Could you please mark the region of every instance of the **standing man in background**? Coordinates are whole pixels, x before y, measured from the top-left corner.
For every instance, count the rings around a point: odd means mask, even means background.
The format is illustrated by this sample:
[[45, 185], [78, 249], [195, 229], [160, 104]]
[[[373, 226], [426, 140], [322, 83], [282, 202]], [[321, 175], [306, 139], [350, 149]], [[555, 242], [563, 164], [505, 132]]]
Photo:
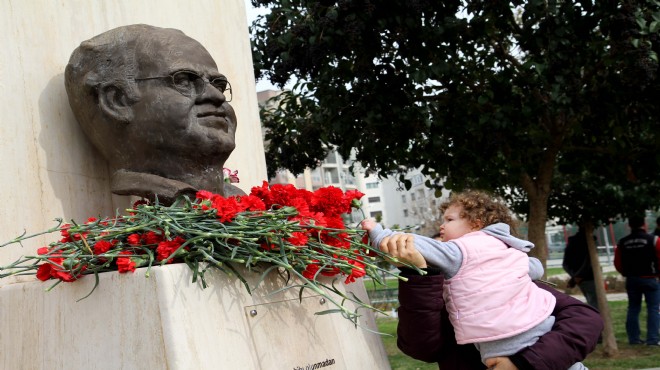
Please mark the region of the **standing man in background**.
[[595, 286], [594, 277], [591, 261], [588, 250], [587, 237], [582, 227], [579, 227], [578, 232], [574, 235], [568, 238], [567, 245], [564, 254], [562, 267], [569, 274], [570, 278], [568, 285], [571, 288], [577, 285], [585, 297], [588, 304], [594, 308], [599, 309]]
[[615, 267], [626, 279], [626, 287], [628, 298], [628, 306], [626, 322], [626, 328], [629, 344], [643, 344], [640, 335], [639, 315], [641, 310], [642, 295], [644, 296], [647, 310], [647, 335], [645, 344], [658, 346], [660, 338], [660, 284], [659, 280], [660, 274], [659, 264], [660, 260], [660, 237], [646, 233], [644, 216], [636, 216], [629, 217], [629, 226], [632, 232], [627, 236], [619, 240], [616, 248], [614, 261]]

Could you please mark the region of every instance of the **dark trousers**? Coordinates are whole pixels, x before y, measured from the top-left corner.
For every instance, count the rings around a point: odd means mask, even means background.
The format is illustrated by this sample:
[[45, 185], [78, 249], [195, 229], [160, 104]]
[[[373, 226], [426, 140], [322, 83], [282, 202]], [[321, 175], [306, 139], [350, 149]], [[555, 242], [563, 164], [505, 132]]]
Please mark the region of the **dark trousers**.
[[628, 298], [628, 306], [626, 322], [626, 327], [629, 343], [634, 344], [641, 343], [640, 334], [639, 316], [641, 311], [642, 298], [643, 296], [646, 303], [647, 315], [647, 332], [646, 343], [657, 345], [660, 340], [660, 335], [659, 331], [660, 327], [660, 283], [657, 278], [626, 277], [626, 287]]

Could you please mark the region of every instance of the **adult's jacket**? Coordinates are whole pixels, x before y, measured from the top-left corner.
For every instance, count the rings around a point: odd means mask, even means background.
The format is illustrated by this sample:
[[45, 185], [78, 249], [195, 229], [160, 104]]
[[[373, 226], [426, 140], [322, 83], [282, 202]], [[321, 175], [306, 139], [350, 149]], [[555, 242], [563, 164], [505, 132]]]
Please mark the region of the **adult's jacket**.
[[[439, 275], [420, 276], [413, 271], [405, 270], [401, 274], [407, 277], [408, 281], [399, 283], [399, 304], [398, 347], [406, 354], [416, 359], [427, 362], [437, 362], [441, 369], [464, 370], [486, 369], [481, 362], [479, 354], [473, 344], [461, 345], [456, 344], [454, 330], [449, 320], [442, 295], [443, 276]], [[595, 309], [542, 283], [537, 283], [538, 286], [552, 293], [557, 299], [553, 314], [556, 320], [552, 331], [541, 337], [537, 343], [509, 357], [520, 370], [530, 369], [541, 370], [565, 370], [575, 363], [581, 361], [594, 350], [603, 327], [602, 319]]]

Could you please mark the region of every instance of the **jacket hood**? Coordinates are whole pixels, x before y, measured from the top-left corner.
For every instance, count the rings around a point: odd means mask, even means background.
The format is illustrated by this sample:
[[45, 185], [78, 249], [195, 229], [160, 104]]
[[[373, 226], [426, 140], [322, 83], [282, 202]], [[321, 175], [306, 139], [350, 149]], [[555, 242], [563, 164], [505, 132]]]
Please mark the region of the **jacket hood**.
[[534, 244], [528, 241], [520, 239], [511, 235], [509, 225], [504, 223], [496, 223], [487, 226], [481, 230], [485, 233], [498, 239], [510, 247], [520, 250], [524, 252], [529, 252], [533, 247], [534, 249]]

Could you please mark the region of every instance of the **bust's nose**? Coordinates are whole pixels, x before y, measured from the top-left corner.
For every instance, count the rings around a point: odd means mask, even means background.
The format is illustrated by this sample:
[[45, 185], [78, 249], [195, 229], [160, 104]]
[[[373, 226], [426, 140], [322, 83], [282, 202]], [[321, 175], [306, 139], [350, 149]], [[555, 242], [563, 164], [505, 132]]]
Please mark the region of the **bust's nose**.
[[196, 103], [208, 102], [212, 102], [214, 104], [219, 106], [223, 104], [227, 100], [225, 96], [222, 92], [212, 85], [211, 85], [209, 81], [204, 81], [205, 87], [203, 94], [196, 96]]

